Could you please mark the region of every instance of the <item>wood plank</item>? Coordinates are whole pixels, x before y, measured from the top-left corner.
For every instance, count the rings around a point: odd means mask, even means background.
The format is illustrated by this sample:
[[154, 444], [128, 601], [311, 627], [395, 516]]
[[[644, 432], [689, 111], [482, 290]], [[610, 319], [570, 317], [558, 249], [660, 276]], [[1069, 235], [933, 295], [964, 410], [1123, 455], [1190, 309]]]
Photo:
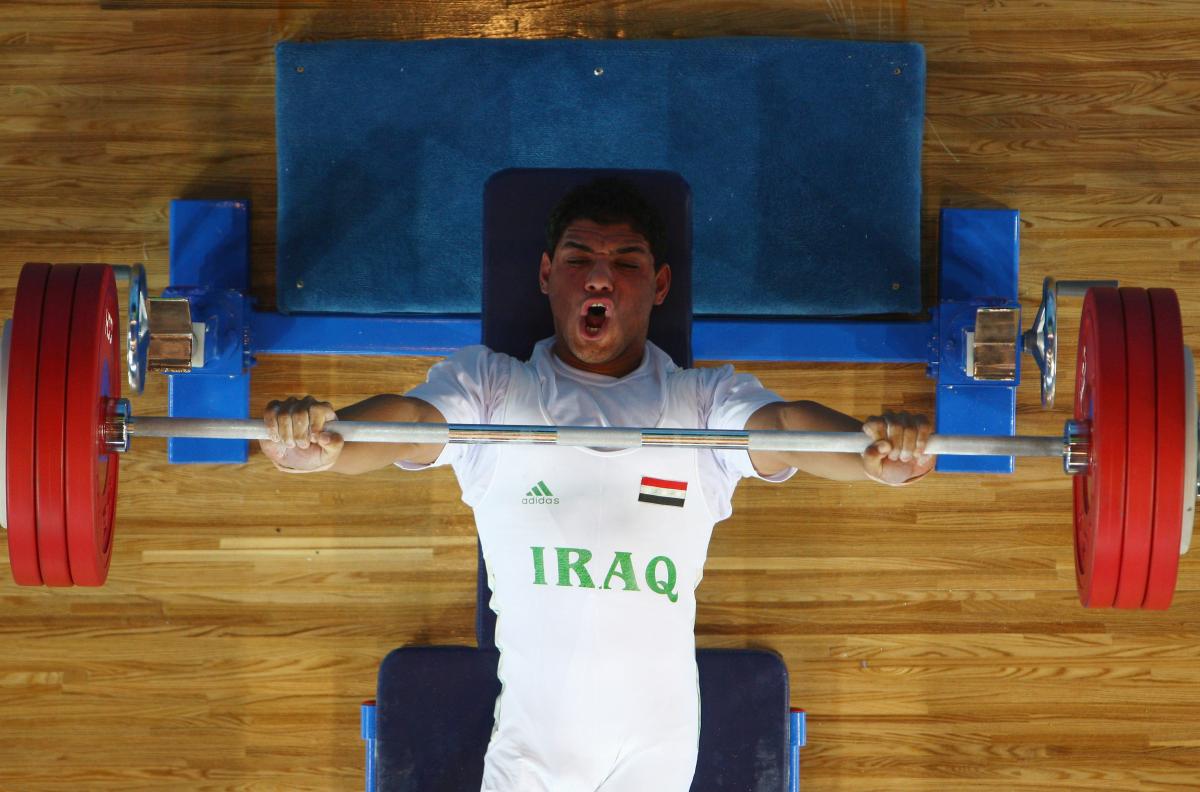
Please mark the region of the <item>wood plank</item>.
[[[144, 261], [153, 292], [166, 286], [168, 201], [177, 196], [248, 197], [253, 202], [251, 289], [263, 310], [275, 306], [274, 44], [282, 39], [486, 37], [680, 37], [760, 35], [923, 42], [928, 60], [922, 222], [927, 300], [934, 299], [938, 208], [1007, 206], [1022, 210], [1022, 299], [1027, 320], [1040, 298], [1042, 277], [1106, 277], [1179, 289], [1189, 344], [1200, 343], [1200, 195], [1200, 75], [1195, 3], [1187, 0], [942, 3], [931, 0], [603, 0], [441, 0], [363, 4], [261, 0], [59, 0], [5, 6], [0, 32], [0, 304], [9, 306], [24, 261]], [[1014, 476], [942, 476], [901, 492], [801, 477], [779, 487], [749, 481], [737, 491], [734, 516], [716, 527], [699, 599], [696, 633], [701, 647], [766, 647], [781, 653], [791, 672], [793, 703], [810, 711], [803, 775], [806, 791], [1195, 789], [1200, 757], [1200, 565], [1184, 557], [1175, 605], [1166, 613], [1085, 612], [1074, 591], [1069, 483], [1054, 460], [1022, 460]], [[161, 441], [139, 440], [123, 465], [113, 575], [104, 589], [22, 589], [0, 581], [0, 724], [0, 788], [19, 790], [348, 790], [362, 788], [357, 704], [372, 693], [378, 661], [398, 644], [473, 644], [475, 545], [472, 519], [450, 470], [312, 479], [277, 475], [253, 448], [247, 465], [170, 467]], [[934, 400], [922, 366], [738, 364], [787, 398], [811, 398], [863, 417], [885, 406], [930, 411]], [[314, 393], [341, 406], [378, 392], [403, 392], [422, 380], [433, 359], [262, 357], [254, 372], [252, 409], [282, 394]], [[1032, 380], [1017, 395], [1022, 432], [1056, 435], [1070, 411], [1079, 300], [1063, 299], [1058, 406], [1043, 413]], [[134, 403], [136, 414], [165, 414], [167, 385], [156, 375]]]

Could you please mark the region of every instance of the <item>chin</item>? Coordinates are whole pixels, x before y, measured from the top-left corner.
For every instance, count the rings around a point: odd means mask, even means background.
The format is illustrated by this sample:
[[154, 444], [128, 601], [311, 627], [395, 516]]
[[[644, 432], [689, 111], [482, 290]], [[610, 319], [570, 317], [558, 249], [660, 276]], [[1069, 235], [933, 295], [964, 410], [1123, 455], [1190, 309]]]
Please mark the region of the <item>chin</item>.
[[602, 346], [585, 342], [568, 345], [572, 355], [581, 361], [591, 364], [600, 364], [609, 362], [617, 357], [617, 351], [606, 345]]
[[621, 351], [621, 346], [615, 338], [591, 339], [576, 336], [568, 339], [567, 347], [573, 356], [583, 362], [591, 364], [601, 364], [609, 362], [617, 358]]

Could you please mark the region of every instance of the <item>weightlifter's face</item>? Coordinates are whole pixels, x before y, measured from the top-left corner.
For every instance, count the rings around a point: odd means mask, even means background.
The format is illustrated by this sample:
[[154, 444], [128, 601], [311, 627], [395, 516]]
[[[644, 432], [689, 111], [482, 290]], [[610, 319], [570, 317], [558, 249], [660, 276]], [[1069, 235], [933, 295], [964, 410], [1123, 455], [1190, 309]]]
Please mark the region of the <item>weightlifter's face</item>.
[[651, 309], [664, 301], [670, 286], [670, 268], [665, 263], [655, 272], [654, 260], [647, 240], [625, 223], [603, 225], [581, 218], [566, 228], [552, 256], [543, 253], [539, 276], [542, 293], [548, 294], [556, 328], [555, 353], [568, 364], [586, 371], [617, 377], [630, 373], [640, 364], [647, 336]]

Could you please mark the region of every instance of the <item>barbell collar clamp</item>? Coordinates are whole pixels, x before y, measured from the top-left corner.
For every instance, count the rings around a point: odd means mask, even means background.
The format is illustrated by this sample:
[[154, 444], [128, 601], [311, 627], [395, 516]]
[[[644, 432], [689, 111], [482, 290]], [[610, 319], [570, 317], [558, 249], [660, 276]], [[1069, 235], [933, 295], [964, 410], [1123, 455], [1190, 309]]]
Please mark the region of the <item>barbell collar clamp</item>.
[[1063, 458], [1064, 472], [1071, 475], [1078, 475], [1087, 474], [1089, 467], [1091, 428], [1089, 422], [1083, 421], [1067, 420], [1064, 427], [1063, 445], [1064, 449]]
[[129, 399], [121, 398], [109, 401], [110, 408], [107, 414], [102, 429], [104, 435], [103, 440], [108, 451], [114, 453], [123, 453], [130, 450], [130, 435], [129, 428], [132, 415]]

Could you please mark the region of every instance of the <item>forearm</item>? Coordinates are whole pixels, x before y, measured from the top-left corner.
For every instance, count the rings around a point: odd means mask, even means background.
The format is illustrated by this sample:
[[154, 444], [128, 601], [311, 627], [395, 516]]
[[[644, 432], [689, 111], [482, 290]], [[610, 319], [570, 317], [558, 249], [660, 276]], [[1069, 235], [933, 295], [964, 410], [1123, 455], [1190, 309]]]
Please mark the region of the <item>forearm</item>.
[[[378, 470], [402, 461], [425, 465], [434, 462], [443, 450], [444, 445], [347, 442], [329, 471], [352, 475]], [[432, 406], [422, 401], [392, 394], [381, 394], [337, 410], [338, 420], [355, 421], [445, 423], [444, 417]], [[336, 422], [328, 428], [336, 433]]]
[[[862, 432], [863, 421], [811, 401], [769, 403], [754, 413], [745, 426], [749, 430], [819, 431], [830, 432]], [[867, 479], [861, 454], [847, 453], [755, 452], [750, 453], [752, 462], [760, 474], [770, 476], [792, 467], [813, 475], [833, 480], [851, 481]]]

